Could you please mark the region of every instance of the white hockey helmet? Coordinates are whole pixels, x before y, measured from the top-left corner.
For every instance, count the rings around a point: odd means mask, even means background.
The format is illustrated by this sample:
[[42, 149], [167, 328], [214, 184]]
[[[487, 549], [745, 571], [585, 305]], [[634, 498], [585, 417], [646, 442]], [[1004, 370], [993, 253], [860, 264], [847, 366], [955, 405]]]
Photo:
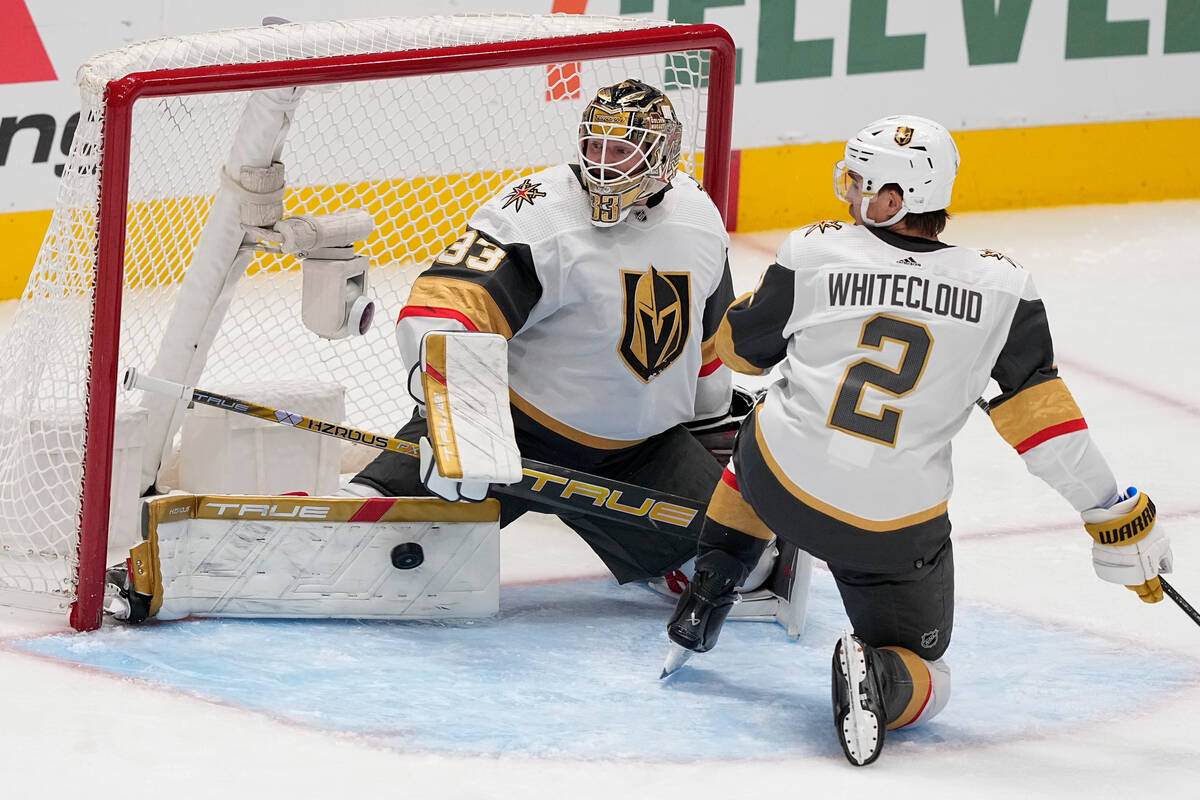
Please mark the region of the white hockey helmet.
[[[584, 110], [579, 130], [578, 149], [580, 172], [592, 203], [591, 221], [597, 226], [608, 227], [625, 219], [634, 203], [665, 189], [676, 173], [680, 158], [682, 127], [669, 100], [663, 92], [636, 79], [631, 78], [601, 89]], [[629, 153], [628, 157], [613, 157], [618, 152]]]
[[[896, 223], [907, 213], [924, 213], [947, 208], [951, 204], [952, 191], [959, 164], [959, 152], [950, 134], [940, 123], [913, 115], [893, 115], [878, 120], [866, 126], [846, 143], [844, 160], [836, 164], [834, 174], [835, 193], [841, 201], [847, 201], [847, 192], [853, 180], [848, 173], [854, 173], [862, 178], [863, 222], [873, 226], [884, 226]], [[866, 204], [887, 184], [896, 184], [901, 188], [903, 207], [895, 216], [882, 222], [871, 221], [866, 215]]]

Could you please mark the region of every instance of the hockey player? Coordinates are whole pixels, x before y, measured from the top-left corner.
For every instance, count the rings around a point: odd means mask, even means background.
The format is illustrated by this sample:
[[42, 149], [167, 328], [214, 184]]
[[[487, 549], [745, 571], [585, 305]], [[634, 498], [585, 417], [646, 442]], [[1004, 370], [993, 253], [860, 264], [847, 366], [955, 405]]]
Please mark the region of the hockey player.
[[[466, 229], [416, 281], [396, 327], [403, 362], [418, 365], [421, 337], [433, 330], [492, 332], [507, 337], [511, 407], [517, 444], [523, 456], [685, 496], [706, 497], [722, 467], [680, 423], [723, 418], [730, 406], [730, 372], [715, 355], [714, 335], [733, 294], [727, 259], [728, 237], [716, 207], [692, 178], [677, 173], [683, 129], [667, 96], [647, 84], [631, 79], [601, 89], [586, 107], [578, 133], [577, 163], [558, 165], [518, 181], [486, 202], [471, 218]], [[695, 554], [695, 541], [554, 510], [596, 552], [620, 582], [667, 575]], [[349, 489], [359, 494], [408, 495], [426, 492], [416, 460], [385, 451], [353, 479]], [[429, 490], [450, 500], [483, 496], [485, 488], [443, 478], [435, 470], [425, 480]], [[536, 507], [506, 496], [500, 498], [502, 526]], [[426, 421], [421, 406], [397, 436], [414, 441], [426, 432]], [[418, 383], [413, 396], [424, 401]]]
[[1170, 572], [1172, 555], [1149, 498], [1132, 487], [1122, 494], [1079, 409], [1056, 370], [1046, 313], [1029, 274], [1001, 252], [953, 246], [940, 241], [959, 161], [956, 145], [943, 126], [918, 116], [890, 116], [869, 125], [848, 141], [835, 171], [835, 192], [848, 206], [854, 225], [825, 220], [790, 233], [756, 290], [731, 306], [717, 334], [717, 354], [736, 371], [758, 375], [778, 363], [781, 376], [739, 431], [732, 459], [710, 499], [693, 578], [670, 620], [667, 633], [676, 646], [701, 653], [713, 647], [738, 585], [772, 533], [828, 562], [854, 630], [838, 639], [832, 657], [835, 732], [850, 762], [863, 766], [878, 757], [887, 731], [931, 718], [944, 707], [950, 695], [950, 672], [942, 657], [950, 642], [953, 620], [953, 565], [947, 502], [952, 488], [950, 444], [992, 378], [1001, 390], [989, 403], [992, 424], [1027, 465], [1077, 509], [1094, 541], [1093, 562], [1098, 577], [1131, 587], [1145, 603], [1162, 600], [1159, 572]]

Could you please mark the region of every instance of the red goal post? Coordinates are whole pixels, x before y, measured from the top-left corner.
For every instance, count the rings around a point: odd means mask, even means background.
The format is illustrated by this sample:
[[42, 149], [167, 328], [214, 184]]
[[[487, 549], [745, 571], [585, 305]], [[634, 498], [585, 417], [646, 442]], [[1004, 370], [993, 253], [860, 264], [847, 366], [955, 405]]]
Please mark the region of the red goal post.
[[[722, 28], [712, 25], [677, 25], [650, 20], [579, 18], [567, 20], [556, 15], [552, 17], [497, 16], [502, 33], [495, 40], [381, 52], [352, 52], [287, 59], [255, 60], [253, 55], [242, 63], [201, 63], [179, 68], [134, 71], [104, 80], [102, 106], [90, 116], [100, 132], [100, 141], [89, 140], [84, 132], [88, 118], [86, 112], [71, 155], [75, 163], [68, 162], [64, 182], [79, 176], [95, 182], [99, 198], [93, 211], [89, 211], [85, 202], [71, 199], [68, 187], [60, 191], [59, 207], [23, 301], [22, 306], [60, 300], [62, 295], [90, 294], [90, 324], [86, 328], [85, 370], [77, 379], [82, 386], [83, 420], [64, 424], [73, 436], [80, 424], [85, 432], [78, 452], [64, 445], [70, 453], [59, 461], [72, 462], [77, 456], [80, 464], [38, 472], [37, 491], [55, 499], [50, 505], [62, 505], [61, 515], [77, 514], [78, 526], [73, 537], [64, 534], [50, 542], [47, 535], [0, 529], [0, 545], [12, 553], [12, 565], [0, 558], [0, 602], [12, 602], [13, 592], [31, 591], [70, 608], [70, 623], [76, 630], [92, 630], [100, 625], [104, 571], [109, 558], [110, 509], [114, 501], [113, 459], [118, 444], [114, 430], [118, 405], [118, 369], [148, 364], [117, 363], [150, 358], [139, 351], [131, 351], [130, 337], [157, 344], [162, 326], [170, 330], [177, 320], [154, 324], [152, 333], [131, 333], [131, 318], [152, 312], [133, 308], [133, 304], [166, 305], [168, 296], [174, 302], [185, 273], [182, 267], [167, 277], [139, 274], [131, 279], [131, 262], [141, 260], [161, 266], [166, 263], [194, 261], [194, 254], [158, 253], [157, 247], [185, 249], [200, 241], [196, 249], [203, 249], [207, 230], [179, 234], [180, 243], [167, 241], [169, 231], [190, 231], [192, 217], [202, 218], [208, 207], [220, 203], [204, 197], [182, 201], [166, 189], [149, 190], [141, 197], [129, 196], [138, 125], [138, 102], [154, 98], [184, 98], [214, 94], [223, 95], [295, 87], [327, 87], [405, 79], [420, 82], [457, 73], [471, 73], [471, 81], [492, 71], [538, 67], [548, 76], [560, 72], [574, 75], [573, 70], [553, 70], [554, 66], [578, 61], [588, 69], [594, 63], [612, 64], [613, 81], [629, 76], [627, 64], [636, 63], [641, 71], [653, 68], [644, 65], [663, 61], [662, 55], [687, 53], [671, 65], [671, 55], [666, 56], [665, 75], [636, 75], [652, 83], [680, 80], [685, 89], [700, 99], [687, 100], [692, 113], [684, 122], [703, 129], [703, 140], [685, 148], [685, 167], [695, 174], [702, 168], [703, 184], [723, 215], [728, 203], [730, 142], [736, 52], [731, 38]], [[61, 423], [18, 419], [13, 425], [13, 435], [0, 430], [0, 502], [16, 503], [15, 510], [5, 511], [0, 505], [0, 523], [12, 528], [9, 519], [30, 514], [29, 501], [22, 499], [20, 491], [3, 486], [7, 475], [22, 468], [13, 463], [41, 465], [57, 457], [44, 443], [55, 439], [46, 430]], [[412, 224], [425, 225], [425, 209], [416, 223], [397, 223], [394, 240], [410, 235], [435, 247], [447, 243], [446, 232], [470, 212], [470, 202], [440, 217], [436, 225], [411, 232]], [[301, 363], [314, 365], [314, 379], [347, 383], [344, 376], [368, 370], [357, 365], [364, 350], [341, 349], [335, 359], [340, 363], [335, 375], [317, 374], [316, 366], [327, 361], [324, 349], [317, 355], [300, 357]], [[309, 188], [309, 195], [339, 208], [342, 200], [329, 201], [329, 195], [363, 193], [353, 168], [346, 179], [325, 177], [310, 184], [335, 188]], [[296, 333], [276, 333], [264, 327], [283, 315], [276, 311], [262, 316], [246, 328], [245, 343], [257, 336], [284, 342], [286, 347], [297, 341]], [[31, 395], [41, 399], [49, 382], [46, 375], [58, 368], [42, 368], [36, 356], [30, 356], [32, 367], [16, 371], [33, 373]], [[196, 366], [207, 385], [213, 385], [209, 375], [219, 360], [215, 354], [222, 346], [234, 350], [250, 345], [224, 346], [221, 341], [228, 320], [220, 321], [214, 356]], [[163, 114], [162, 130], [170, 131], [186, 123], [196, 113], [174, 109]], [[189, 169], [191, 157], [179, 158], [168, 145], [163, 145], [165, 171]], [[305, 25], [286, 25], [277, 30], [257, 29], [263, 37], [302, 36]], [[92, 261], [68, 280], [55, 276], [58, 263]], [[429, 194], [424, 188], [408, 203], [373, 197], [362, 204], [384, 209], [390, 201], [400, 205], [416, 205]], [[20, 340], [0, 350], [0, 357], [25, 364]], [[427, 259], [426, 250], [401, 256], [393, 254], [377, 259], [388, 264]], [[564, 140], [573, 140], [573, 130], [544, 130], [532, 134]], [[347, 422], [380, 427], [377, 421], [360, 418], [348, 402]], [[338, 134], [325, 133], [322, 146], [334, 151], [343, 143]], [[597, 86], [588, 84], [585, 76], [582, 92], [573, 105], [578, 110]], [[23, 348], [30, 349], [29, 341], [37, 341], [37, 312], [27, 314], [34, 332], [29, 334]], [[496, 105], [488, 94], [497, 90], [487, 86], [478, 101], [486, 109]], [[529, 167], [548, 166], [545, 155], [529, 155]], [[426, 109], [401, 109], [390, 113], [419, 118]], [[216, 62], [229, 59], [229, 54], [217, 46], [211, 57]], [[506, 180], [519, 172], [507, 165], [496, 173]], [[380, 158], [378, 149], [361, 157], [364, 166]], [[171, 416], [167, 447], [178, 430], [178, 422]], [[525, 137], [517, 136], [503, 141], [504, 147], [521, 145]], [[152, 243], [145, 256], [135, 254], [131, 247], [142, 247], [147, 240]], [[527, 19], [531, 21], [529, 30], [510, 34]], [[386, 416], [396, 423], [400, 422], [394, 409], [385, 409]], [[36, 446], [25, 442], [31, 429], [38, 438]], [[475, 100], [452, 95], [447, 99], [471, 104]], [[58, 418], [76, 413], [55, 411], [44, 416]], [[561, 35], [543, 32], [560, 25], [565, 29]], [[70, 474], [59, 483], [51, 485], [50, 477]], [[292, 267], [277, 264], [273, 269], [286, 274]], [[153, 461], [158, 444], [146, 445]], [[464, 174], [479, 167], [469, 163], [461, 169]], [[252, 365], [248, 370], [258, 375], [265, 368]], [[408, 139], [396, 143], [396, 151], [403, 151]], [[385, 313], [393, 317], [398, 307], [385, 307]], [[691, 65], [686, 76], [678, 67], [684, 63]], [[364, 119], [365, 126], [378, 125], [378, 120]], [[349, 28], [373, 20], [344, 23]], [[20, 328], [22, 316], [19, 312], [13, 330]], [[86, 65], [81, 72], [81, 83], [88, 78]], [[30, 407], [50, 406], [37, 399]], [[71, 385], [76, 377], [54, 382]], [[175, 207], [185, 205], [190, 209], [185, 215]], [[336, 164], [340, 159], [335, 152], [328, 164]], [[148, 220], [159, 227], [138, 227]], [[40, 338], [53, 339], [54, 335], [43, 331]], [[146, 145], [144, 152], [156, 152], [155, 146]], [[188, 45], [188, 37], [180, 37], [181, 47]], [[245, 378], [230, 371], [230, 380]], [[57, 576], [64, 568], [68, 574], [65, 580]], [[54, 569], [41, 564], [38, 558], [44, 558]], [[668, 95], [675, 99], [672, 85], [667, 87]], [[22, 441], [10, 446], [9, 439], [14, 437]], [[283, 371], [290, 375], [298, 371], [291, 367]], [[46, 510], [40, 505], [33, 513], [41, 514]], [[350, 117], [362, 111], [343, 111]], [[441, 167], [445, 172], [457, 172], [455, 168]], [[263, 296], [273, 295], [276, 289], [268, 289]], [[484, 196], [471, 198], [476, 205]], [[444, 18], [458, 24], [460, 18]], [[272, 272], [268, 267], [255, 274]], [[381, 356], [373, 355], [377, 365]], [[45, 601], [33, 605], [46, 607]], [[77, 491], [74, 499], [67, 496]]]

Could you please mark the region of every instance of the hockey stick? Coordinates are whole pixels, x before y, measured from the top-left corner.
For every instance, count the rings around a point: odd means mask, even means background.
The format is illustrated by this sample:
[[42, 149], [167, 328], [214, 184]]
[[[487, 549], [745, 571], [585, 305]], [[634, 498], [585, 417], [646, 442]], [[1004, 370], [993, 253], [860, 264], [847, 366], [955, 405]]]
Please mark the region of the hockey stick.
[[[491, 484], [492, 492], [526, 500], [551, 509], [581, 513], [695, 541], [703, 521], [704, 504], [695, 500], [530, 459], [522, 459], [524, 479], [515, 485]], [[358, 444], [419, 458], [419, 448], [416, 443], [369, 432], [142, 374], [129, 367], [123, 377], [123, 388], [153, 392], [182, 400], [190, 404], [198, 403]]]
[[1181, 610], [1195, 622], [1200, 626], [1200, 614], [1166, 579], [1159, 575], [1159, 580], [1165, 594], [1178, 605]]

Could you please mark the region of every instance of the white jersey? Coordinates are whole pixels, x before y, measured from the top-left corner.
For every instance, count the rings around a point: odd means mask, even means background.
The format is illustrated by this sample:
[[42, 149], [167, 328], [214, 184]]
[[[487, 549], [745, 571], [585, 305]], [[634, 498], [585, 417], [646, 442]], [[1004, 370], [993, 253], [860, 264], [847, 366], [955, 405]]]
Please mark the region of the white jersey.
[[562, 165], [531, 175], [490, 199], [471, 217], [466, 234], [444, 251], [415, 283], [396, 332], [406, 363], [415, 363], [420, 336], [429, 329], [455, 327], [500, 333], [509, 339], [509, 376], [513, 405], [537, 423], [581, 444], [605, 450], [627, 446], [694, 417], [722, 413], [729, 396], [729, 373], [716, 358], [713, 337], [732, 292], [727, 263], [728, 236], [714, 204], [692, 179], [680, 175], [650, 206], [635, 207], [623, 223], [604, 229], [590, 223], [590, 199], [571, 166]]
[[944, 514], [952, 489], [951, 438], [962, 428], [992, 377], [1001, 384], [992, 421], [1031, 467], [1080, 509], [1101, 505], [1115, 497], [1115, 481], [1087, 433], [1086, 424], [1056, 372], [1043, 307], [1028, 273], [999, 252], [956, 247], [839, 222], [823, 222], [792, 232], [755, 293], [732, 306], [719, 338], [724, 361], [740, 371], [759, 372], [779, 362], [781, 379], [771, 386], [757, 418], [760, 439], [775, 477], [804, 503], [862, 529], [889, 530], [923, 522]]

